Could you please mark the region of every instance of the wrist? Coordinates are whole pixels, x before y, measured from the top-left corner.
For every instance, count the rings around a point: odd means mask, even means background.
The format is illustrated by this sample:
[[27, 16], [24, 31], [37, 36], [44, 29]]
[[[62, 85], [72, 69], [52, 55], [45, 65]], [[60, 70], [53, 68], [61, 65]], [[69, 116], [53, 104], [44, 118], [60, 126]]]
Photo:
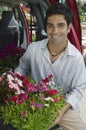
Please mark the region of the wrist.
[[62, 110], [59, 111], [59, 114], [63, 115], [71, 108], [71, 104], [67, 103], [66, 103], [64, 107], [63, 106]]

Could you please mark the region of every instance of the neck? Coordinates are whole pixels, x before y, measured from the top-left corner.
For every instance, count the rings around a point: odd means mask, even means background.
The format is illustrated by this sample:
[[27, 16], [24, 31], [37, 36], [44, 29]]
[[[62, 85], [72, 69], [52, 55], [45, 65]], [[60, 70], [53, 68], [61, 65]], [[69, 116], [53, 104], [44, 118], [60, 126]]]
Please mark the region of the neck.
[[64, 52], [67, 46], [67, 44], [63, 46], [58, 47], [60, 46], [53, 46], [53, 47], [48, 44], [47, 46], [50, 54], [52, 57], [55, 57], [59, 55], [63, 52]]

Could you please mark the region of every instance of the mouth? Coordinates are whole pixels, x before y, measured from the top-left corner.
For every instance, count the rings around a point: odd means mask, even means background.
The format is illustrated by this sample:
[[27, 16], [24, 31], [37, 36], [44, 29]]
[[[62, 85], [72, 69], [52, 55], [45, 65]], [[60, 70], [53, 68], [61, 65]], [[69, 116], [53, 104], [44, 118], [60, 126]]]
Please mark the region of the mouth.
[[58, 41], [58, 37], [54, 36], [52, 36], [52, 39], [56, 41], [57, 39]]
[[50, 36], [53, 38], [51, 39], [57, 39], [61, 36], [55, 35]]

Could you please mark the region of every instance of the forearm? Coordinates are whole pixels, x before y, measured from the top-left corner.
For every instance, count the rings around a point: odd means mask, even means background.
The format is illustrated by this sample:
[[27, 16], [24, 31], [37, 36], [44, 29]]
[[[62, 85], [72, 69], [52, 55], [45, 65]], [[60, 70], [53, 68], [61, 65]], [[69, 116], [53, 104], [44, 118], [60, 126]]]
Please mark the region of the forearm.
[[61, 120], [63, 116], [71, 107], [72, 106], [68, 103], [65, 103], [65, 106], [58, 112], [55, 122], [55, 124], [59, 124], [59, 123]]
[[25, 57], [21, 57], [19, 61], [19, 64], [17, 68], [15, 68], [14, 72], [17, 72], [21, 74], [22, 75], [26, 76], [28, 74], [26, 73], [30, 73], [29, 72], [30, 67], [29, 69], [29, 63], [28, 59], [24, 56]]
[[63, 106], [62, 110], [59, 111], [59, 114], [63, 115], [62, 116], [71, 108], [71, 104], [70, 104], [66, 102], [64, 108]]
[[65, 105], [62, 109], [62, 110], [59, 111], [55, 120], [52, 126], [49, 127], [49, 129], [58, 124], [59, 124], [63, 116], [71, 107], [72, 106], [68, 103], [65, 103]]

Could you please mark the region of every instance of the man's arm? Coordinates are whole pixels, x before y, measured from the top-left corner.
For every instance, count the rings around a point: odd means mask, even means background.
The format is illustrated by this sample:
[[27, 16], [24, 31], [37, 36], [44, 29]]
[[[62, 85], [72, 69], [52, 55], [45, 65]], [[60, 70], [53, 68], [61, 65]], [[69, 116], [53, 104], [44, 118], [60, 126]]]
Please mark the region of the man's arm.
[[63, 110], [58, 111], [60, 112], [58, 113], [56, 118], [52, 126], [49, 127], [50, 130], [53, 126], [54, 126], [59, 124], [63, 116], [71, 107], [71, 106], [69, 103], [65, 103], [65, 106], [61, 109]]

